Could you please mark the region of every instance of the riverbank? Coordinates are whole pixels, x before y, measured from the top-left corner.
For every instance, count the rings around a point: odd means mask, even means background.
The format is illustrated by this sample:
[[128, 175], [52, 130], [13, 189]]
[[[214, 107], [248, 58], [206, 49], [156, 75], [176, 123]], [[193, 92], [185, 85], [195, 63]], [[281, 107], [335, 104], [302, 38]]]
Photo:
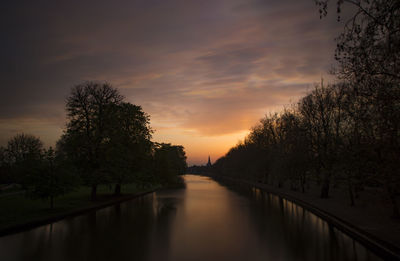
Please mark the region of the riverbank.
[[2, 236], [22, 231], [70, 217], [82, 214], [86, 212], [102, 208], [151, 193], [159, 189], [159, 185], [145, 189], [140, 189], [132, 185], [126, 186], [123, 190], [124, 193], [119, 196], [114, 196], [108, 186], [101, 186], [98, 190], [98, 199], [95, 201], [90, 201], [89, 196], [89, 188], [82, 187], [73, 192], [57, 198], [54, 209], [50, 209], [48, 201], [36, 200], [32, 200], [27, 198], [22, 194], [9, 195], [0, 197], [0, 236]]
[[287, 188], [277, 188], [266, 184], [228, 177], [218, 177], [217, 180], [228, 181], [252, 186], [261, 189], [266, 192], [274, 194], [300, 205], [327, 221], [365, 245], [378, 254], [388, 260], [400, 260], [400, 221], [390, 218], [390, 211], [384, 202], [379, 205], [377, 200], [382, 200], [377, 194], [364, 191], [356, 203], [356, 206], [350, 206], [345, 194], [339, 189], [332, 189], [330, 198], [326, 199], [321, 199], [317, 190], [310, 190], [305, 193], [291, 190]]

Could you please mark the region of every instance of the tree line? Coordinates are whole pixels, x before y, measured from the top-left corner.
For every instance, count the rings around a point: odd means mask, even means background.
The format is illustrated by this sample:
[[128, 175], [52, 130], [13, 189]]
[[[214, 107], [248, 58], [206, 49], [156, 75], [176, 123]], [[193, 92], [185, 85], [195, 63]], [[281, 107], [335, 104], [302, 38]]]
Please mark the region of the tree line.
[[20, 185], [30, 197], [49, 199], [53, 208], [54, 198], [68, 192], [81, 185], [89, 186], [91, 190], [91, 200], [96, 199], [98, 185], [107, 184], [114, 186], [114, 194], [119, 195], [123, 184], [132, 183], [145, 187], [160, 184], [164, 186], [173, 186], [182, 183], [179, 176], [185, 172], [186, 166], [186, 159], [184, 147], [161, 143], [156, 143], [151, 141], [153, 131], [150, 126], [150, 118], [139, 106], [126, 102], [118, 90], [106, 83], [92, 82], [86, 82], [73, 87], [66, 101], [67, 122], [65, 130], [54, 148], [44, 148], [43, 143], [39, 138], [28, 134], [18, 134], [10, 139], [6, 147], [0, 147], [0, 184], [6, 184], [15, 183]]
[[[378, 188], [384, 192], [390, 200], [393, 210], [393, 216], [400, 217], [398, 202], [400, 191], [400, 125], [400, 2], [395, 0], [381, 0], [369, 1], [359, 0], [357, 1], [337, 1], [339, 15], [344, 4], [351, 4], [356, 12], [346, 24], [343, 32], [337, 39], [337, 47], [335, 55], [338, 64], [333, 73], [337, 76], [337, 82], [330, 84], [319, 83], [304, 97], [281, 112], [265, 116], [251, 131], [244, 141], [231, 148], [225, 156], [217, 160], [213, 167], [214, 175], [232, 176], [270, 184], [280, 187], [286, 182], [293, 189], [305, 192], [310, 181], [320, 185], [320, 197], [327, 198], [333, 183], [347, 188], [350, 204], [354, 205], [359, 192], [367, 186]], [[327, 14], [327, 1], [316, 1], [320, 8], [321, 17]]]

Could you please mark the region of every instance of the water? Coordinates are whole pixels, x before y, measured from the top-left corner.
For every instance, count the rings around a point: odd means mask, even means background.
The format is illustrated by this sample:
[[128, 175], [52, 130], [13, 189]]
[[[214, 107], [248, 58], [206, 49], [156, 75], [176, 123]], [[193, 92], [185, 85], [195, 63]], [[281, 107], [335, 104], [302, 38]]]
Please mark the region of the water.
[[292, 203], [256, 189], [239, 190], [225, 187], [208, 178], [190, 175], [185, 175], [187, 187], [183, 189], [157, 192], [143, 197], [76, 217], [67, 219], [24, 232], [0, 238], [0, 260], [10, 261], [17, 260], [97, 260], [191, 260], [195, 261], [220, 260], [380, 260], [361, 245], [311, 213]]

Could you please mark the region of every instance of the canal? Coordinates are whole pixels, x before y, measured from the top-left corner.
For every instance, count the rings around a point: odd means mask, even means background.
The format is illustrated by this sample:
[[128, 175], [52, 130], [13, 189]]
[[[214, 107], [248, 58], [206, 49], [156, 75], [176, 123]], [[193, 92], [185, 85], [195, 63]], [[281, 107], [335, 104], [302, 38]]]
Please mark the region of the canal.
[[381, 260], [360, 244], [331, 226], [310, 212], [290, 202], [256, 189], [241, 189], [224, 186], [206, 177], [185, 175], [186, 189], [161, 191], [116, 205], [19, 233], [0, 238], [0, 260], [10, 261], [19, 260], [97, 260], [155, 260], [159, 261], [170, 260], [230, 260]]

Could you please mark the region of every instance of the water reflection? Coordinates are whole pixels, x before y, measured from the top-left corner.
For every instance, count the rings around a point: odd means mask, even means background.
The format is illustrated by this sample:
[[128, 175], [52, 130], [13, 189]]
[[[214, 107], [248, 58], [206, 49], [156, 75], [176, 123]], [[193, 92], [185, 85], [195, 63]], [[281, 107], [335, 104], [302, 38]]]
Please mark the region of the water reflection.
[[[267, 241], [269, 237], [266, 233], [275, 235], [274, 242], [280, 242], [280, 244], [275, 244], [275, 249], [281, 249], [277, 252], [284, 252], [287, 260], [381, 260], [360, 244], [323, 220], [315, 215], [292, 202], [264, 192], [258, 189], [252, 188], [248, 193], [255, 200], [251, 201], [258, 206], [252, 208], [251, 215], [254, 219], [255, 231], [262, 232], [266, 232], [259, 237]], [[265, 241], [266, 244], [272, 243]]]
[[0, 260], [176, 260], [379, 260], [359, 244], [311, 213], [288, 201], [253, 188], [227, 188], [207, 178], [188, 175], [185, 178], [188, 188], [180, 190], [161, 191], [144, 197], [77, 217], [68, 219], [22, 233], [0, 238]]

